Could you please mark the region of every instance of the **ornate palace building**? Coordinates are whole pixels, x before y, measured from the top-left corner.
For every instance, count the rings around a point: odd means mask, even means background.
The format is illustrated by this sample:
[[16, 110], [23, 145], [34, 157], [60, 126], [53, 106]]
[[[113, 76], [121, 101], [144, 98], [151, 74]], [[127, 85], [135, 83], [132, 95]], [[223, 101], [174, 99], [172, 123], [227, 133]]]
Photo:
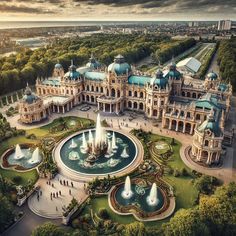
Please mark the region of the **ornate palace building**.
[[[60, 113], [64, 113], [72, 109], [73, 107], [83, 103], [87, 104], [96, 105], [98, 110], [105, 113], [110, 113], [121, 114], [126, 110], [141, 112], [148, 118], [155, 119], [161, 122], [163, 128], [189, 134], [195, 134], [192, 154], [200, 160], [209, 154], [208, 163], [213, 159], [218, 160], [219, 152], [212, 149], [221, 149], [221, 138], [223, 139], [224, 130], [222, 125], [222, 136], [215, 135], [213, 128], [221, 123], [224, 124], [228, 117], [230, 106], [230, 101], [232, 94], [232, 86], [221, 81], [217, 74], [213, 72], [209, 73], [204, 81], [194, 79], [179, 72], [176, 67], [175, 63], [172, 62], [166, 70], [162, 71], [160, 69], [152, 76], [143, 74], [130, 66], [122, 55], [115, 56], [114, 62], [107, 67], [102, 66], [92, 55], [86, 66], [78, 68], [73, 64], [69, 67], [69, 71], [65, 74], [63, 68], [60, 64], [56, 64], [51, 78], [42, 79], [38, 78], [36, 82], [36, 91], [37, 95], [35, 95], [27, 88], [23, 99], [20, 104], [21, 121], [25, 123], [39, 122], [47, 117], [53, 112]], [[212, 122], [216, 125], [211, 126]], [[210, 136], [209, 130], [212, 132]], [[205, 134], [208, 134], [207, 139]]]

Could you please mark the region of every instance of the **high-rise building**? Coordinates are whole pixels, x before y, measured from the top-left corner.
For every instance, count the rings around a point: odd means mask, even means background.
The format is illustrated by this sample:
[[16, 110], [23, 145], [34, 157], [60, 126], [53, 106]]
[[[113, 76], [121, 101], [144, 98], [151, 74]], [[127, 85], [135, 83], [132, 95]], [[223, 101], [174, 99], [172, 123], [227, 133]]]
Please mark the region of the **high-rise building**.
[[220, 20], [218, 23], [218, 30], [221, 31], [226, 30], [230, 30], [231, 28], [232, 23], [231, 20]]

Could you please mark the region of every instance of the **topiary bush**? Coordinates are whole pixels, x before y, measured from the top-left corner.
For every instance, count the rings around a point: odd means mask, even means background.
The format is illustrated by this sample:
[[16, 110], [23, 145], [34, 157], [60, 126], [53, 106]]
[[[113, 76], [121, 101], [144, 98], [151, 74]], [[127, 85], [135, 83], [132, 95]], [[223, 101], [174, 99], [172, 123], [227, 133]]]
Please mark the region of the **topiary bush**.
[[98, 212], [98, 216], [103, 219], [109, 219], [109, 214], [105, 208], [100, 208]]

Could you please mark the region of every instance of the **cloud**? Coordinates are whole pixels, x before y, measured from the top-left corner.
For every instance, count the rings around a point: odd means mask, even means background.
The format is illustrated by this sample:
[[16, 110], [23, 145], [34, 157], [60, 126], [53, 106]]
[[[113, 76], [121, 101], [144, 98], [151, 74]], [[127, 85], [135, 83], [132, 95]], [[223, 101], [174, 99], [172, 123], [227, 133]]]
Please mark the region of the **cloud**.
[[181, 11], [187, 9], [192, 10], [203, 9], [207, 11], [207, 7], [220, 7], [220, 6], [228, 8], [236, 7], [236, 1], [234, 0], [181, 0], [73, 0], [74, 2], [85, 3], [91, 5], [101, 5], [101, 4], [110, 6], [115, 7], [122, 7], [138, 5], [142, 8], [165, 8], [169, 7], [178, 6], [177, 10]]
[[0, 11], [3, 12], [18, 13], [22, 12], [20, 13], [36, 13], [40, 14], [45, 13], [53, 13], [52, 11], [48, 10], [44, 10], [39, 8], [29, 7], [25, 5], [19, 4], [21, 5], [9, 5], [5, 3], [1, 4], [0, 5]]

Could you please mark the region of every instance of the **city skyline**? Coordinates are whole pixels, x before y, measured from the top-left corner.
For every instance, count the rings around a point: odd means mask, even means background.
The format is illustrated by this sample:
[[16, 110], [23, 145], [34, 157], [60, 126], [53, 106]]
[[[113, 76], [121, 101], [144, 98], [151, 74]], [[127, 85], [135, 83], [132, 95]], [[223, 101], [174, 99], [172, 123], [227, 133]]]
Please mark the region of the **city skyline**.
[[15, 20], [74, 20], [78, 21], [117, 20], [153, 20], [157, 21], [184, 20], [209, 20], [230, 19], [235, 20], [236, 4], [233, 0], [220, 1], [204, 0], [196, 3], [194, 0], [170, 0], [164, 1], [142, 0], [135, 0], [129, 1], [121, 0], [117, 1], [113, 0], [44, 0], [38, 0], [34, 1], [30, 0], [13, 0], [9, 1], [3, 0], [0, 4], [0, 8], [1, 12], [0, 16], [0, 20], [4, 20], [8, 21]]

